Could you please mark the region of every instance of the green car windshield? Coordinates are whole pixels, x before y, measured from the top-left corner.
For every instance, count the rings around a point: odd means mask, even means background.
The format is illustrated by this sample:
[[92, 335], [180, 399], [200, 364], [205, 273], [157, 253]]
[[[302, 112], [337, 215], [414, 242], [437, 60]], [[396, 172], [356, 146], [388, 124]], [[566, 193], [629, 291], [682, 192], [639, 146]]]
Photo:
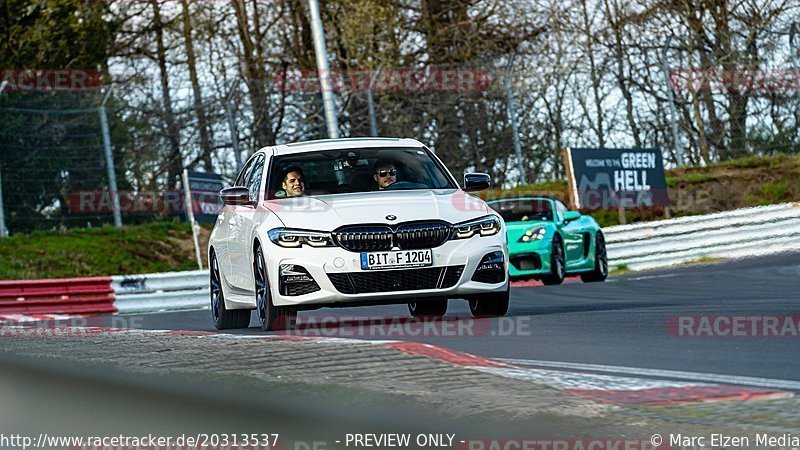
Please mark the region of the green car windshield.
[[490, 207], [499, 213], [505, 222], [549, 221], [552, 221], [553, 217], [551, 203], [548, 199], [526, 198], [515, 198], [491, 202], [487, 203]]

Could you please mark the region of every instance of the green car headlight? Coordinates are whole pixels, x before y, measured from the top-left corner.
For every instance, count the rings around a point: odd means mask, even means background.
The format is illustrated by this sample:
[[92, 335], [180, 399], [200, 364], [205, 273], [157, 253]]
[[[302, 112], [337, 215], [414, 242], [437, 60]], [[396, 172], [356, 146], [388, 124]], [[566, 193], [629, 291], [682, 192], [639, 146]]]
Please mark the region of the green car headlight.
[[501, 226], [500, 220], [494, 216], [486, 216], [480, 218], [454, 225], [451, 239], [467, 239], [475, 235], [484, 236], [491, 236], [499, 233]]
[[530, 242], [544, 239], [547, 230], [543, 227], [535, 227], [526, 231], [520, 239], [520, 242]]
[[317, 231], [292, 229], [286, 228], [275, 228], [268, 232], [269, 239], [278, 246], [289, 248], [297, 248], [306, 245], [313, 247], [332, 247], [336, 245], [332, 242], [331, 233]]

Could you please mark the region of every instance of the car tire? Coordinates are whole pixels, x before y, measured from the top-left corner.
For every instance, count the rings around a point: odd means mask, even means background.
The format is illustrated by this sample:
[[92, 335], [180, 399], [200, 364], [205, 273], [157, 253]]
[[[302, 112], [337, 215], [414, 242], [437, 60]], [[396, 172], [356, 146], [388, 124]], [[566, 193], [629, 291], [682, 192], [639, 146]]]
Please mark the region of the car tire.
[[493, 317], [501, 317], [506, 315], [509, 309], [510, 287], [505, 290], [506, 291], [475, 295], [468, 298], [468, 302], [471, 314], [476, 318]]
[[225, 305], [224, 295], [221, 284], [221, 276], [218, 261], [213, 250], [211, 254], [210, 275], [210, 288], [211, 310], [212, 320], [216, 329], [222, 330], [229, 329], [245, 328], [249, 327], [251, 312], [249, 309], [241, 310], [228, 310]]
[[604, 238], [602, 232], [598, 231], [595, 237], [595, 263], [594, 268], [591, 272], [582, 273], [580, 276], [583, 282], [600, 282], [605, 281], [608, 275], [608, 262], [607, 251]]
[[436, 318], [444, 316], [446, 314], [448, 306], [448, 298], [436, 298], [434, 299], [428, 299], [416, 302], [412, 302], [408, 303], [408, 308], [412, 317], [417, 318]]
[[544, 285], [560, 285], [564, 280], [566, 271], [565, 264], [565, 259], [564, 252], [560, 237], [557, 234], [553, 239], [550, 259], [551, 273], [541, 278]]
[[295, 328], [297, 319], [297, 311], [289, 307], [279, 307], [274, 305], [272, 299], [265, 259], [262, 248], [257, 246], [254, 260], [254, 274], [257, 315], [263, 331], [279, 331]]

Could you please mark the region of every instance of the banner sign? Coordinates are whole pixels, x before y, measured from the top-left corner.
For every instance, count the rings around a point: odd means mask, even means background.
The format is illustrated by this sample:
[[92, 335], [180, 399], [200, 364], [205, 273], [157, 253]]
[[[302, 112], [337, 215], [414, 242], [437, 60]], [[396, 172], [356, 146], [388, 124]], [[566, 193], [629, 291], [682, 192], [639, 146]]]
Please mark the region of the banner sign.
[[627, 208], [662, 206], [669, 206], [669, 201], [662, 157], [661, 149], [609, 149], [567, 148], [565, 152], [571, 201], [575, 208], [584, 209]]
[[189, 183], [195, 220], [199, 223], [214, 223], [219, 215], [222, 211], [223, 205], [219, 196], [219, 191], [226, 187], [221, 176], [215, 173], [193, 172], [188, 172]]

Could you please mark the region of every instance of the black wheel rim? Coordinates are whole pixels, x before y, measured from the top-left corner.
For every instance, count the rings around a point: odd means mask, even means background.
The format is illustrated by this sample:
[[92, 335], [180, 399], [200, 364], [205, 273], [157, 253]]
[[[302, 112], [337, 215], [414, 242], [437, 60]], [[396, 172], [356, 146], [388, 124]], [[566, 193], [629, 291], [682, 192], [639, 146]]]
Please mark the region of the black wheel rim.
[[608, 271], [608, 263], [607, 252], [603, 236], [598, 234], [597, 238], [596, 247], [596, 257], [598, 261], [598, 267], [600, 272], [603, 276], [607, 275]]
[[215, 322], [219, 320], [220, 314], [220, 310], [222, 299], [222, 295], [220, 277], [217, 259], [216, 259], [215, 254], [212, 258], [210, 274], [210, 287], [211, 305], [212, 315]]
[[554, 244], [553, 254], [554, 274], [559, 279], [563, 277], [564, 271], [564, 262], [563, 251], [559, 241], [556, 241]]
[[256, 293], [257, 308], [259, 319], [262, 324], [267, 320], [267, 307], [269, 299], [269, 291], [267, 287], [267, 277], [263, 255], [259, 249], [256, 256], [254, 275], [255, 275]]

